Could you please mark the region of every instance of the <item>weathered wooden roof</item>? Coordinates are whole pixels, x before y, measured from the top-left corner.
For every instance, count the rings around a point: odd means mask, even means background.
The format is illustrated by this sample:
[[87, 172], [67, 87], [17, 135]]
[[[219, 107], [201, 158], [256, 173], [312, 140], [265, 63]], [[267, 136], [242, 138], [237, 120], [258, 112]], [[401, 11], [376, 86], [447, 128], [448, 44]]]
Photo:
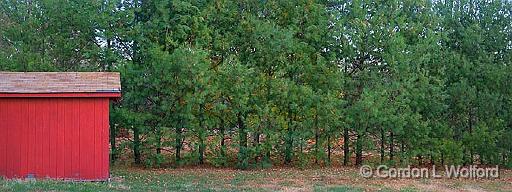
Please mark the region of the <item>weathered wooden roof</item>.
[[113, 72], [0, 72], [0, 93], [118, 93], [121, 91], [120, 78], [120, 74]]

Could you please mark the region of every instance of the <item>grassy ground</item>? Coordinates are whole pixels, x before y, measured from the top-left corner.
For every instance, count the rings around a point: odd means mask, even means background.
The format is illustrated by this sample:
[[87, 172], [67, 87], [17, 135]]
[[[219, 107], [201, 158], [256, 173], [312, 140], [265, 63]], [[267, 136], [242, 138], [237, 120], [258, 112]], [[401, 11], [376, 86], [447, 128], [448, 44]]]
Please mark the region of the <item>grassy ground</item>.
[[112, 180], [108, 182], [75, 182], [53, 181], [0, 181], [0, 191], [132, 191], [512, 191], [512, 173], [508, 171], [503, 172], [500, 179], [490, 180], [444, 179], [366, 179], [359, 176], [357, 168], [325, 168], [300, 170], [289, 168], [243, 171], [231, 169], [201, 168], [193, 168], [148, 170], [129, 168], [115, 168], [112, 172]]

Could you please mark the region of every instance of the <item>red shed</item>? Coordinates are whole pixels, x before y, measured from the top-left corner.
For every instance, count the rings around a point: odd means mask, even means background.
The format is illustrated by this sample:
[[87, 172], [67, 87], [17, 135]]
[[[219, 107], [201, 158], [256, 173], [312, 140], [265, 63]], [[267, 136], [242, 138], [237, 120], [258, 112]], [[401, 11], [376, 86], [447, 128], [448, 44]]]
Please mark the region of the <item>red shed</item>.
[[104, 73], [94, 72], [88, 73], [68, 72], [36, 72], [32, 73], [0, 72], [0, 177], [13, 178], [52, 178], [76, 180], [105, 180], [109, 178], [109, 99], [120, 97], [121, 86], [119, 73]]

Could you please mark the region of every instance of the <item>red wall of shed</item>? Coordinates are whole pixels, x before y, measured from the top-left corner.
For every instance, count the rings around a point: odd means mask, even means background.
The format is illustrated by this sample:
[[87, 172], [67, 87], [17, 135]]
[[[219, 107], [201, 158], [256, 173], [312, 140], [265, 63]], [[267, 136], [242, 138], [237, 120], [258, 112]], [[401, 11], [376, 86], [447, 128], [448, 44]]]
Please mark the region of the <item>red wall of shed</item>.
[[109, 176], [109, 98], [0, 98], [0, 175], [9, 178], [26, 178], [30, 176], [38, 178], [57, 178], [79, 180], [106, 180]]

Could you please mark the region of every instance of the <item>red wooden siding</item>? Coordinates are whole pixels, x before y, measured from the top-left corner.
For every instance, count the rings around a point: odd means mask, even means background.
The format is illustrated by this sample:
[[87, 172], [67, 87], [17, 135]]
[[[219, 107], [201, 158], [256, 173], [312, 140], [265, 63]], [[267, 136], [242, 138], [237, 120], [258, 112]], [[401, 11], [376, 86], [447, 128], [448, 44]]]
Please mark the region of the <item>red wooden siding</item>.
[[0, 175], [9, 178], [25, 178], [32, 176], [39, 178], [57, 178], [79, 180], [106, 180], [109, 176], [109, 147], [108, 143], [109, 135], [109, 97], [88, 98], [72, 97], [41, 98], [9, 97], [0, 99]]

